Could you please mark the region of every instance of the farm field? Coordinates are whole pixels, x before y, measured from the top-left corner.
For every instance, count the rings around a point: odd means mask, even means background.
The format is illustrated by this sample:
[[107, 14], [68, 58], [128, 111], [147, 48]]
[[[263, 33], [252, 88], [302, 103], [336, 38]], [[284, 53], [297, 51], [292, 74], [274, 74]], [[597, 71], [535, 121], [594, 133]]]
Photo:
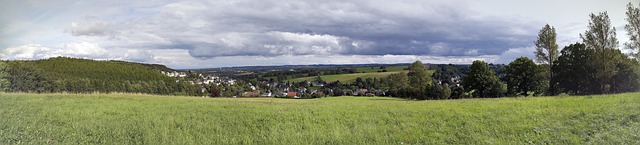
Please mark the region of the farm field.
[[[321, 76], [322, 80], [326, 81], [327, 82], [334, 82], [339, 80], [340, 82], [345, 83], [351, 83], [355, 82], [358, 77], [362, 78], [363, 80], [367, 78], [383, 78], [396, 73], [407, 72], [400, 69], [398, 69], [398, 70], [386, 72], [369, 72], [361, 73], [345, 74], [329, 75], [325, 75]], [[305, 77], [292, 79], [290, 79], [286, 81], [296, 82], [309, 81], [313, 81], [315, 80], [317, 76], [313, 76], [309, 77]], [[430, 76], [433, 72], [436, 72], [433, 70], [427, 70]]]
[[[363, 80], [367, 78], [380, 78], [385, 77], [392, 74], [399, 73], [401, 72], [374, 72], [372, 73], [361, 73], [345, 74], [329, 75], [325, 75], [321, 76], [322, 80], [326, 81], [327, 82], [334, 82], [339, 80], [340, 82], [345, 83], [351, 83], [355, 82], [358, 77], [362, 78]], [[287, 81], [296, 82], [308, 81], [310, 82], [316, 80], [316, 76], [312, 76], [310, 77], [306, 77], [291, 79], [287, 80]]]
[[205, 98], [118, 94], [0, 94], [0, 144], [15, 144], [19, 143], [32, 144], [442, 144], [446, 143], [455, 144], [640, 144], [640, 93], [571, 97], [548, 97], [417, 101], [383, 97], [335, 97], [304, 100], [300, 99], [252, 98]]
[[[374, 73], [377, 72], [381, 70], [379, 67], [358, 67], [357, 69], [356, 67], [356, 72]], [[408, 68], [408, 66], [387, 66], [386, 69], [389, 72], [395, 72], [405, 70], [403, 69]]]

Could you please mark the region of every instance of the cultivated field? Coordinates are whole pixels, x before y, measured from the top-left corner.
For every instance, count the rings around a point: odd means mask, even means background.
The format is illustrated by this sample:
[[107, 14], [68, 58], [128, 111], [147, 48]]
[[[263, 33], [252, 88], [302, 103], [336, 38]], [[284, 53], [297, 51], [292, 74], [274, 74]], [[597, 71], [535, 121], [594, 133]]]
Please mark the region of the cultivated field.
[[445, 143], [464, 144], [640, 144], [640, 93], [598, 96], [478, 99], [426, 101], [417, 101], [380, 97], [337, 97], [305, 100], [297, 99], [251, 98], [202, 98], [143, 95], [98, 94], [90, 95], [56, 94], [0, 94], [0, 144], [14, 144], [18, 143], [37, 144], [441, 144]]
[[[357, 69], [356, 67], [356, 72], [374, 73], [375, 72], [381, 71], [382, 70], [378, 67], [358, 67]], [[392, 72], [401, 71], [409, 67], [407, 66], [390, 66], [386, 67], [386, 69], [388, 72]]]

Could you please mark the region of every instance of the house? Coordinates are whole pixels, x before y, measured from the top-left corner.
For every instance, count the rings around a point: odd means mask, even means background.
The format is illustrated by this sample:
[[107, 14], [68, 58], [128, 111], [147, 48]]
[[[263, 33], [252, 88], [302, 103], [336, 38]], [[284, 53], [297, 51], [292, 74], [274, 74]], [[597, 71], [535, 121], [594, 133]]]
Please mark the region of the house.
[[205, 84], [210, 84], [215, 83], [215, 80], [213, 79], [207, 79], [202, 82]]
[[246, 97], [257, 97], [258, 95], [258, 93], [252, 92], [247, 92], [243, 95]]
[[294, 98], [298, 98], [297, 94], [299, 93], [295, 92], [288, 92], [287, 95], [287, 97]]
[[306, 92], [308, 89], [306, 88], [299, 88], [295, 91], [302, 93]]
[[366, 95], [367, 92], [368, 94], [368, 89], [357, 89], [353, 91], [352, 94], [354, 96], [362, 96]]
[[234, 85], [235, 84], [235, 80], [231, 79], [226, 81], [228, 82], [227, 83], [231, 85]]
[[386, 96], [386, 91], [378, 89], [376, 90], [375, 91], [375, 95], [380, 96]]
[[324, 83], [316, 82], [312, 82], [312, 86], [317, 87], [323, 87], [325, 84]]
[[461, 79], [462, 80], [460, 76], [456, 75], [456, 76], [451, 78], [451, 82], [453, 82], [457, 84], [461, 83]]
[[177, 77], [185, 77], [188, 75], [184, 72], [179, 72], [179, 74], [177, 74]]
[[325, 93], [322, 91], [315, 91], [314, 94], [321, 96], [325, 96]]

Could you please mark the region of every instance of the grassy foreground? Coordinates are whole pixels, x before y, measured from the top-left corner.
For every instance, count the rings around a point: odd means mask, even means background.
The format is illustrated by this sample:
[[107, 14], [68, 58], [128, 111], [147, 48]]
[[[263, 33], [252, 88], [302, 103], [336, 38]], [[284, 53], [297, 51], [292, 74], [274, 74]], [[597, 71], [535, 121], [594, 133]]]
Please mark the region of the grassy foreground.
[[218, 144], [434, 144], [450, 143], [457, 144], [543, 144], [547, 143], [560, 144], [640, 144], [640, 93], [598, 96], [482, 99], [449, 100], [437, 101], [414, 101], [391, 98], [375, 97], [341, 97], [306, 100], [263, 98], [205, 98], [171, 97], [144, 95], [111, 95], [105, 94], [83, 95], [57, 94], [0, 94], [0, 144], [28, 143], [33, 144]]

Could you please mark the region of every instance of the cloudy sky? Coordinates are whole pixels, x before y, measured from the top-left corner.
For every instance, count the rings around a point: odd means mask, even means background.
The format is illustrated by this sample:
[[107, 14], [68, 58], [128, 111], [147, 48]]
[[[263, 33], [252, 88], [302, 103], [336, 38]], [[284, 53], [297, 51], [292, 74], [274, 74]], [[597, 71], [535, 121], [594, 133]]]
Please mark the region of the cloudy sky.
[[530, 1], [508, 0], [478, 0], [470, 1], [448, 0], [361, 0], [343, 1], [325, 0], [321, 1], [281, 0], [217, 0], [211, 1], [135, 0], [0, 0], [0, 58], [12, 60], [28, 60], [62, 56], [107, 60], [119, 60], [163, 64], [175, 69], [238, 66], [305, 64], [406, 63], [421, 60], [426, 63], [448, 63], [467, 64], [478, 59], [494, 63], [507, 63], [520, 56], [533, 57], [534, 41], [540, 28], [547, 23], [557, 28], [559, 46], [581, 41], [578, 35], [586, 30], [590, 13], [608, 11], [621, 43], [627, 42], [624, 21], [627, 0], [596, 0], [592, 1], [576, 0], [540, 0]]

